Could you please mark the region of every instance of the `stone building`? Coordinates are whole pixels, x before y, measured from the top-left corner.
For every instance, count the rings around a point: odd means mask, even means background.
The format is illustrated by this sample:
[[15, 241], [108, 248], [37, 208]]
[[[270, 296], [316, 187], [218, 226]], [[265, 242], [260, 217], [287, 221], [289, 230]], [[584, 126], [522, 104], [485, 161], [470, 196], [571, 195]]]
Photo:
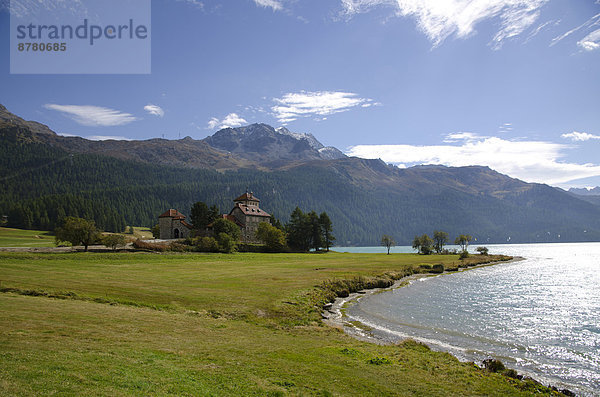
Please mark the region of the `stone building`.
[[193, 226], [185, 221], [185, 216], [175, 209], [170, 209], [159, 216], [160, 239], [176, 239], [189, 237]]
[[255, 236], [259, 223], [263, 222], [270, 223], [270, 217], [272, 216], [259, 207], [260, 200], [252, 194], [254, 192], [247, 192], [232, 201], [234, 201], [235, 205], [226, 218], [234, 221], [240, 227], [241, 235], [241, 241], [248, 243], [259, 243]]

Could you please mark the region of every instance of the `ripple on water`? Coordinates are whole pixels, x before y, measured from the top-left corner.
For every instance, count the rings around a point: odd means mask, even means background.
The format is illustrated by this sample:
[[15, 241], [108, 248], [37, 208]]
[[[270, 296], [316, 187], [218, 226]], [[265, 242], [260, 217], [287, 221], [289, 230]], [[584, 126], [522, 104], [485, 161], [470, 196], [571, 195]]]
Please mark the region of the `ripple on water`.
[[491, 354], [501, 359], [515, 369], [559, 386], [571, 388], [585, 395], [600, 395], [600, 287], [600, 243], [574, 243], [489, 246], [491, 252], [526, 257], [523, 261], [470, 270], [470, 271], [420, 279], [408, 286], [393, 291], [364, 297], [348, 310], [348, 315], [373, 327], [380, 336], [393, 339], [413, 337], [439, 349], [449, 351], [462, 359], [479, 361]]

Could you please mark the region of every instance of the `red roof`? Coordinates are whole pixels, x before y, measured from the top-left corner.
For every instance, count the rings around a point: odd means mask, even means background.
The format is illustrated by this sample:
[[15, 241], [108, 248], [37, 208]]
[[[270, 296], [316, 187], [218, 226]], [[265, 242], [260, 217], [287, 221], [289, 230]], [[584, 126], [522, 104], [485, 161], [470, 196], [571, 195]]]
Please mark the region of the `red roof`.
[[163, 218], [168, 217], [176, 219], [185, 219], [186, 217], [178, 211], [175, 209], [169, 209], [169, 210], [159, 216], [159, 218]]
[[255, 216], [270, 217], [271, 215], [262, 210], [256, 206], [251, 205], [251, 206], [246, 205], [239, 203], [238, 202], [234, 208], [238, 208], [246, 215]]
[[193, 230], [193, 226], [185, 221], [186, 220], [181, 220], [180, 224], [181, 223], [184, 226], [191, 230], [192, 228]]
[[233, 202], [244, 201], [254, 201], [259, 202], [260, 200], [252, 194], [254, 193], [252, 192], [247, 192], [232, 201], [235, 201]]

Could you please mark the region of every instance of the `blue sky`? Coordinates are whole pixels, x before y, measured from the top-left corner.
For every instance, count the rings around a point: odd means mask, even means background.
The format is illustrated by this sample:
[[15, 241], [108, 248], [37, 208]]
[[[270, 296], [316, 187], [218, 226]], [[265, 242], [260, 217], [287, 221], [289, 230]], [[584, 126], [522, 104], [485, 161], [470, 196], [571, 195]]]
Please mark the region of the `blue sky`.
[[[223, 127], [262, 122], [275, 126], [286, 125], [291, 131], [312, 133], [325, 144], [335, 146], [349, 154], [384, 160], [402, 167], [418, 164], [485, 165], [516, 178], [564, 187], [600, 185], [600, 0], [563, 0], [158, 0], [152, 1], [152, 73], [143, 75], [18, 75], [9, 73], [9, 13], [6, 0], [0, 0], [0, 45], [3, 56], [0, 63], [0, 103], [22, 117], [48, 124], [55, 132], [93, 138], [118, 137], [129, 139], [205, 137]], [[69, 0], [48, 0], [44, 4], [61, 7]], [[29, 0], [15, 0], [27, 6]]]

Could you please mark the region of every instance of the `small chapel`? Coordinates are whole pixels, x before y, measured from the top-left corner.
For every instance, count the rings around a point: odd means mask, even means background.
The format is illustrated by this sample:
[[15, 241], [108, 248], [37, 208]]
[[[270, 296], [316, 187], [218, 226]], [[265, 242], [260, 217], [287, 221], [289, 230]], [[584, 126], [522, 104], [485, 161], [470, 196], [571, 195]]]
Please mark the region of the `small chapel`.
[[[240, 228], [241, 242], [246, 243], [257, 243], [259, 242], [255, 235], [259, 224], [262, 222], [270, 223], [271, 215], [260, 208], [260, 200], [251, 192], [247, 192], [233, 200], [235, 205], [230, 212], [220, 216], [229, 220], [236, 224]], [[185, 216], [175, 209], [170, 209], [159, 216], [160, 239], [175, 239], [186, 238], [190, 236], [193, 226], [185, 221]], [[212, 233], [209, 224], [208, 234]]]

